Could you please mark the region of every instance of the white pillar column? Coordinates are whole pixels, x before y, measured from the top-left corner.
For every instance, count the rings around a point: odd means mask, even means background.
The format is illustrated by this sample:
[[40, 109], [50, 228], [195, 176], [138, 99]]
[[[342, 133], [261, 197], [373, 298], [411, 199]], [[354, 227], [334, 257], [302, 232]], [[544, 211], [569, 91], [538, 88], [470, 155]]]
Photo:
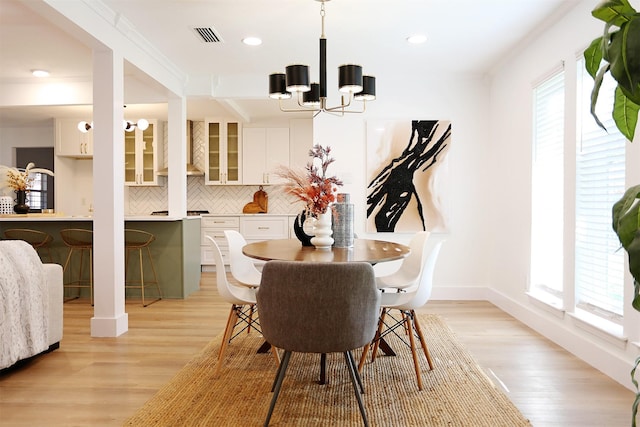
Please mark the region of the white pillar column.
[[168, 181], [168, 208], [170, 216], [182, 217], [186, 215], [187, 205], [187, 187], [186, 166], [187, 160], [186, 147], [187, 143], [186, 138], [186, 101], [184, 97], [173, 97], [168, 100]]
[[122, 125], [124, 118], [124, 65], [122, 56], [110, 50], [93, 51], [93, 111], [94, 129], [93, 184], [94, 201], [93, 228], [94, 316], [91, 320], [91, 337], [117, 337], [128, 330], [128, 316], [124, 311], [124, 138]]

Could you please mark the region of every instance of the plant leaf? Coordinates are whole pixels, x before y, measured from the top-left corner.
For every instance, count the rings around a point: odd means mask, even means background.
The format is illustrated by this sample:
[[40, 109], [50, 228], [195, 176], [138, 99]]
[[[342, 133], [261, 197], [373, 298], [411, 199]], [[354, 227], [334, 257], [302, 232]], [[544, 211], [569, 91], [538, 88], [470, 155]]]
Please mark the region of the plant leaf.
[[640, 289], [637, 288], [640, 281], [640, 230], [636, 231], [636, 232], [632, 241], [626, 249], [628, 254], [629, 270], [634, 278], [634, 287], [635, 285], [634, 299], [632, 304], [636, 309], [640, 311]]
[[636, 199], [640, 198], [640, 184], [627, 189], [623, 195], [612, 207], [612, 228], [616, 233], [622, 246], [626, 249], [633, 239], [638, 228], [638, 219], [640, 204], [636, 203]]
[[629, 74], [624, 51], [625, 38], [627, 33], [625, 24], [623, 28], [619, 31], [611, 33], [611, 41], [608, 47], [608, 61], [611, 63], [610, 72], [619, 85], [630, 91], [634, 90], [633, 89], [632, 81]]
[[635, 92], [630, 92], [625, 89], [625, 88], [618, 86], [624, 95], [629, 99], [635, 103], [639, 105], [640, 105], [640, 84], [637, 84]]
[[598, 69], [602, 60], [602, 48], [601, 50], [602, 36], [593, 40], [588, 48], [584, 52], [585, 63], [585, 67], [590, 76], [595, 79]]
[[604, 29], [603, 35], [601, 38], [601, 52], [602, 56], [605, 61], [610, 62], [610, 47], [611, 41], [613, 34], [617, 32], [618, 30], [611, 32], [610, 31], [612, 24], [606, 22]]
[[615, 91], [614, 103], [612, 115], [615, 123], [619, 131], [631, 142], [634, 140], [634, 136], [640, 110], [640, 106], [625, 96], [619, 85]]
[[603, 80], [605, 73], [609, 71], [610, 65], [606, 63], [598, 72], [594, 80], [594, 86], [591, 93], [591, 106], [590, 111], [596, 122], [601, 128], [607, 131], [606, 127], [602, 123], [597, 116], [596, 111], [596, 106], [599, 93]]
[[603, 0], [592, 10], [592, 16], [605, 22], [618, 26], [620, 26], [629, 19], [627, 18], [637, 12], [632, 7], [627, 0]]
[[[625, 26], [623, 33], [623, 59], [625, 67], [632, 88], [638, 88], [640, 84], [640, 14], [635, 14]], [[640, 95], [640, 90], [638, 90], [638, 95]]]

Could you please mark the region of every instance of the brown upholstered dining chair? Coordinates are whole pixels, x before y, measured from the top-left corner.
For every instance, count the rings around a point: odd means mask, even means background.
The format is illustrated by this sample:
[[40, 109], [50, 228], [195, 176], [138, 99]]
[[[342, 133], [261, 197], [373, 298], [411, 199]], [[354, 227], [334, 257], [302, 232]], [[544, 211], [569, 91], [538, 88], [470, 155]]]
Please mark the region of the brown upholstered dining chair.
[[368, 346], [375, 333], [379, 312], [381, 293], [376, 287], [374, 271], [370, 263], [342, 262], [325, 263], [286, 261], [270, 261], [265, 264], [262, 273], [262, 280], [256, 296], [263, 336], [273, 346], [284, 350], [284, 354], [276, 375], [272, 389], [273, 395], [264, 425], [268, 426], [282, 385], [292, 352], [315, 353], [323, 354], [341, 352], [344, 356], [364, 424], [369, 425], [361, 394], [364, 390], [351, 350]]

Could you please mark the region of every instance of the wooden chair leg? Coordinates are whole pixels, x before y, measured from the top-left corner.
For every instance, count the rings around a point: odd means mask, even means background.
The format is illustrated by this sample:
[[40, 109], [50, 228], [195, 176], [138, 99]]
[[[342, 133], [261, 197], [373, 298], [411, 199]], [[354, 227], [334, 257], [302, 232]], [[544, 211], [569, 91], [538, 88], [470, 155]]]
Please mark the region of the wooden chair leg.
[[231, 335], [238, 317], [236, 309], [237, 307], [236, 305], [232, 305], [230, 316], [225, 331], [221, 345], [221, 347], [214, 375], [218, 373], [221, 367], [224, 355]]
[[425, 340], [415, 312], [412, 309], [411, 314], [414, 320], [414, 326], [418, 335], [420, 342], [429, 365], [430, 370], [433, 370], [433, 362]]
[[366, 357], [371, 346], [370, 342], [369, 344], [367, 344], [363, 347], [362, 354], [357, 367], [359, 373], [363, 372], [362, 371], [362, 369], [366, 359]]
[[277, 348], [275, 346], [271, 346], [271, 351], [273, 354], [275, 358], [276, 362], [278, 366], [280, 365], [281, 361]]
[[378, 325], [378, 329], [374, 337], [374, 346], [372, 352], [371, 358], [372, 362], [375, 361], [375, 357], [376, 357], [379, 346], [380, 339], [385, 316], [386, 314], [386, 309], [382, 309], [379, 320]]
[[[420, 369], [417, 355], [416, 351], [414, 335], [413, 333], [410, 333], [409, 336], [412, 355], [416, 374], [418, 387], [420, 391], [423, 389], [422, 384]], [[409, 330], [412, 330], [412, 325], [411, 316], [405, 316], [405, 320], [408, 324]]]

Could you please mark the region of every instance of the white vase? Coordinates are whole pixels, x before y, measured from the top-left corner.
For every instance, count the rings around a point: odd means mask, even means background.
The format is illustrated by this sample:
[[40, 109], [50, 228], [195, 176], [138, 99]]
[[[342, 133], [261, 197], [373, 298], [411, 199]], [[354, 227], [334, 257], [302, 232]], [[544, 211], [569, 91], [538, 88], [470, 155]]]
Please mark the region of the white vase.
[[318, 249], [330, 249], [335, 240], [331, 237], [332, 233], [332, 212], [330, 208], [325, 213], [319, 214], [314, 223], [314, 237], [311, 238], [311, 243]]

